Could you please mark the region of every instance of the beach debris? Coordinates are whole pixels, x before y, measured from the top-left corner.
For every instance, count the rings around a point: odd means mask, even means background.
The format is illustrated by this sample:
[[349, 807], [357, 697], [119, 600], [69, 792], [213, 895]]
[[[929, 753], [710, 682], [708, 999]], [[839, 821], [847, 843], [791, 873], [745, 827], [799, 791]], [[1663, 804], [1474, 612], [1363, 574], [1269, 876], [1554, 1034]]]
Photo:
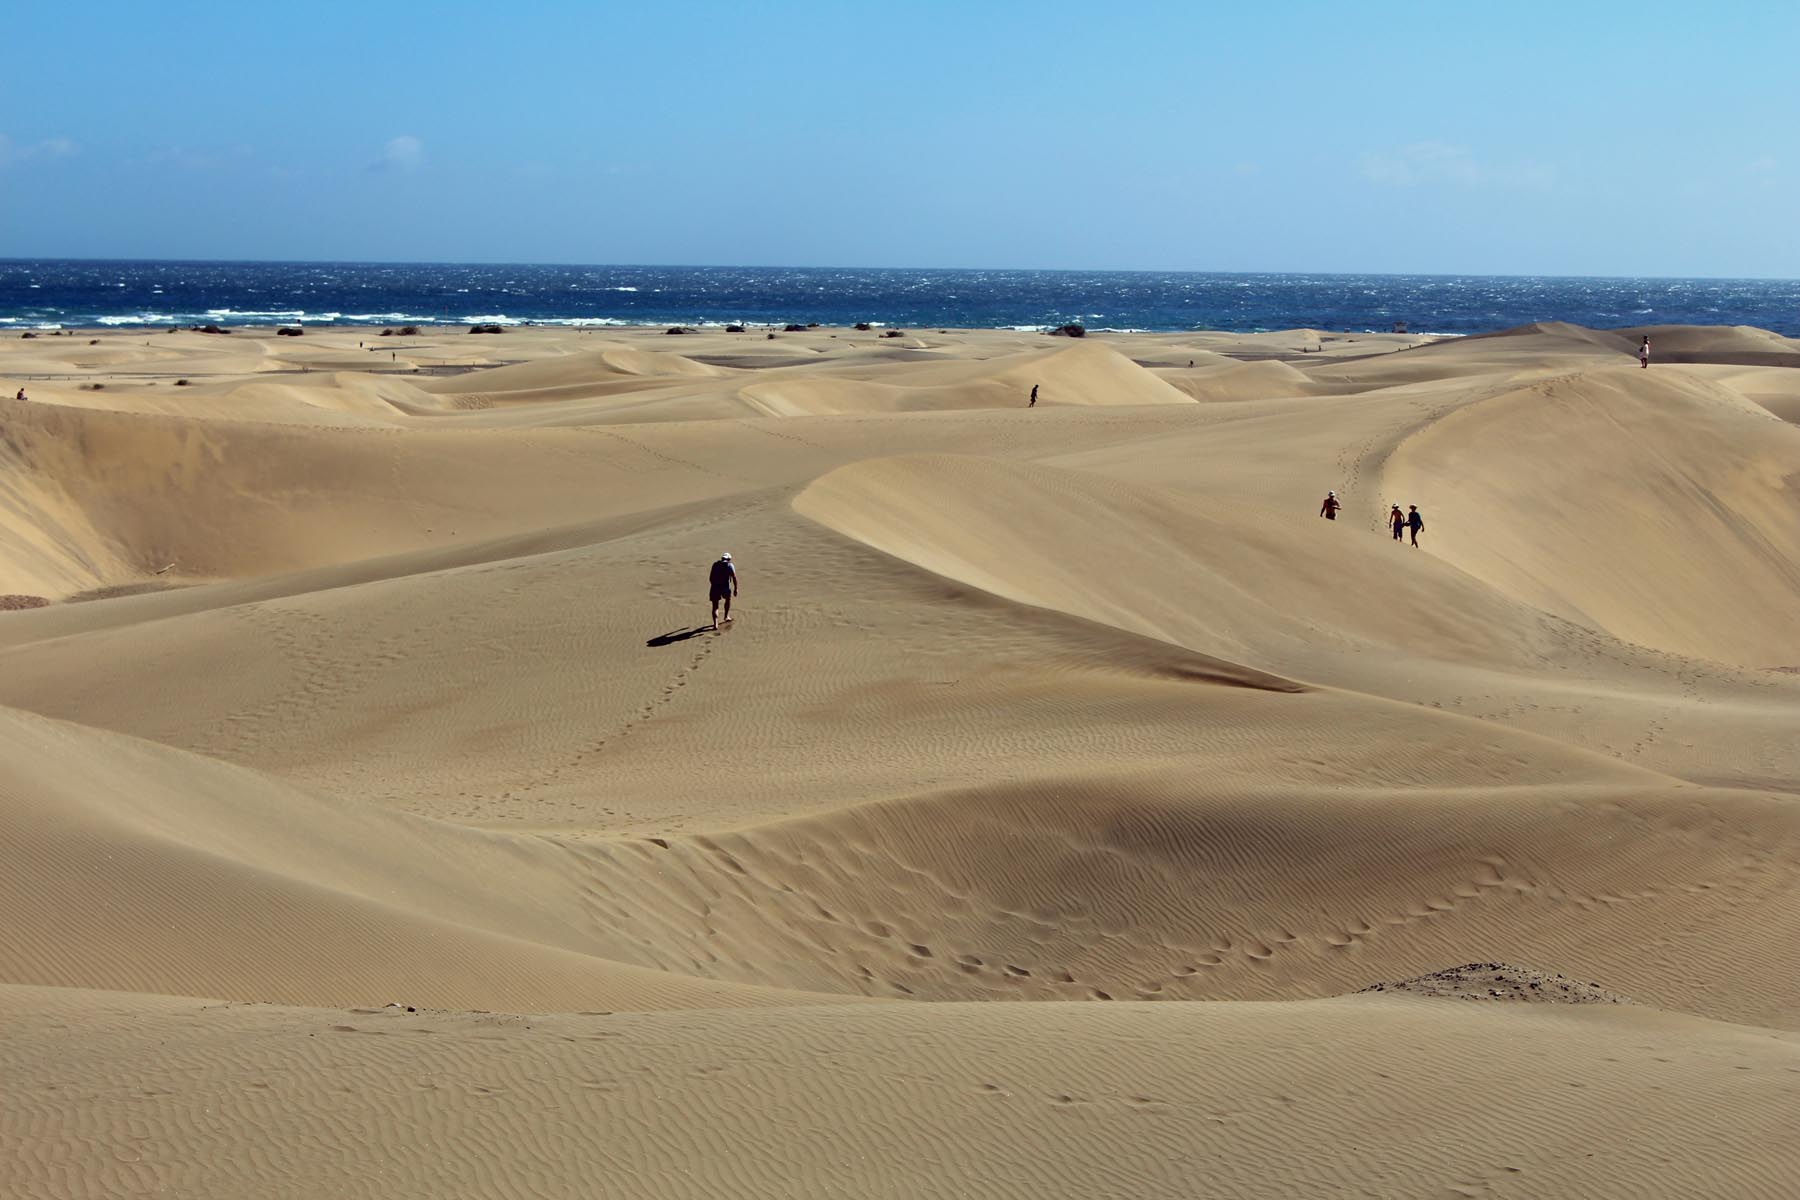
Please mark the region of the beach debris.
[[1085, 337], [1087, 332], [1084, 326], [1078, 323], [1069, 323], [1048, 331], [1050, 336], [1062, 336], [1074, 338]]
[[1579, 981], [1559, 974], [1498, 962], [1470, 963], [1399, 981], [1377, 983], [1364, 988], [1358, 993], [1397, 993], [1449, 999], [1518, 1001], [1567, 1004], [1616, 1004], [1630, 1001], [1595, 982]]
[[298, 337], [303, 336], [304, 330], [300, 327], [279, 327], [276, 331], [277, 336]]
[[503, 332], [503, 327], [496, 323], [481, 323], [471, 325], [468, 331], [471, 334], [499, 334]]

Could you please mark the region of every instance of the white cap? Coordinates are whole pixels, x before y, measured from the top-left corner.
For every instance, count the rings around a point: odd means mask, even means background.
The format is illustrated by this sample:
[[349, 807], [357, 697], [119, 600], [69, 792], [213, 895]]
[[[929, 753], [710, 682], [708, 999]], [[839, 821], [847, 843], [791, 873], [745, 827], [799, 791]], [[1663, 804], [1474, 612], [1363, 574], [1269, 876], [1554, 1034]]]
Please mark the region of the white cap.
[[733, 558], [729, 551], [721, 553], [721, 559], [725, 561], [729, 561]]

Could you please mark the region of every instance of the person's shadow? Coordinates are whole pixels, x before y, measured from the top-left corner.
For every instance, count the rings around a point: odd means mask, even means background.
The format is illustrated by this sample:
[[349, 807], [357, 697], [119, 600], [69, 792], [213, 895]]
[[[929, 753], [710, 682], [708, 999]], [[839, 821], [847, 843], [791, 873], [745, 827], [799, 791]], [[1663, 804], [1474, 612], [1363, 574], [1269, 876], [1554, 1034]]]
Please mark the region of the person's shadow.
[[689, 629], [673, 631], [659, 635], [650, 639], [646, 643], [646, 647], [661, 647], [681, 642], [708, 632], [712, 632], [712, 626], [708, 624], [694, 627]]

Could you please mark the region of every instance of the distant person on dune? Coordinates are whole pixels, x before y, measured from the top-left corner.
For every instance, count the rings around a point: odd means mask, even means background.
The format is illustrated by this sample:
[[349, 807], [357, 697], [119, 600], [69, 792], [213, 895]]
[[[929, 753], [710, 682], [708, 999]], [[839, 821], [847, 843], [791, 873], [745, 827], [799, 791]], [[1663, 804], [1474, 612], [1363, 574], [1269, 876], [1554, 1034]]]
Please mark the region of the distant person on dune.
[[1034, 384], [1031, 390], [1028, 407], [1035, 407], [1038, 397], [1039, 385]]
[[16, 400], [21, 401], [25, 401], [27, 398], [25, 390], [22, 386], [18, 391], [16, 396]]
[[738, 580], [730, 552], [724, 552], [719, 559], [712, 564], [709, 575], [709, 590], [712, 609], [712, 626], [715, 631], [720, 627], [720, 602], [724, 605], [724, 622], [730, 622], [732, 600], [738, 590]]
[[1336, 520], [1341, 504], [1334, 491], [1329, 491], [1322, 504], [1320, 515], [1329, 520]]
[[1408, 525], [1406, 514], [1401, 511], [1400, 507], [1397, 503], [1392, 505], [1388, 517], [1388, 522], [1390, 526], [1393, 540], [1403, 541]]
[[1419, 534], [1424, 526], [1424, 520], [1416, 505], [1409, 505], [1406, 523], [1410, 533], [1412, 546], [1417, 547]]
[[1647, 335], [1643, 335], [1641, 343], [1638, 352], [1641, 367], [1647, 369], [1650, 353], [1650, 341]]

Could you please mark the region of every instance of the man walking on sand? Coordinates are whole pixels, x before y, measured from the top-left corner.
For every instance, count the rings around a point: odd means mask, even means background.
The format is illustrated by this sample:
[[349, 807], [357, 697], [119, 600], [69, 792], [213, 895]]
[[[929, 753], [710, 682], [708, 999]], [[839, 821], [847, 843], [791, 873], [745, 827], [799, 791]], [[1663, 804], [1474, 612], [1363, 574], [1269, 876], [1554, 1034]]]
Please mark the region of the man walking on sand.
[[1320, 516], [1326, 519], [1335, 521], [1341, 505], [1333, 489], [1327, 495], [1322, 504]]
[[1415, 505], [1409, 505], [1406, 523], [1410, 533], [1412, 546], [1417, 548], [1419, 534], [1424, 526], [1423, 518]]
[[1647, 369], [1650, 352], [1650, 342], [1647, 335], [1643, 335], [1639, 350], [1640, 364], [1642, 368]]
[[1399, 505], [1395, 503], [1391, 507], [1388, 518], [1393, 540], [1403, 541], [1408, 525], [1406, 514], [1402, 512]]
[[1031, 390], [1028, 407], [1035, 407], [1038, 397], [1039, 385], [1034, 384]]
[[738, 592], [738, 580], [730, 552], [723, 552], [720, 558], [712, 564], [709, 574], [709, 590], [712, 609], [712, 629], [717, 630], [721, 624], [719, 607], [722, 600], [724, 605], [724, 622], [732, 621], [731, 612], [732, 599]]

